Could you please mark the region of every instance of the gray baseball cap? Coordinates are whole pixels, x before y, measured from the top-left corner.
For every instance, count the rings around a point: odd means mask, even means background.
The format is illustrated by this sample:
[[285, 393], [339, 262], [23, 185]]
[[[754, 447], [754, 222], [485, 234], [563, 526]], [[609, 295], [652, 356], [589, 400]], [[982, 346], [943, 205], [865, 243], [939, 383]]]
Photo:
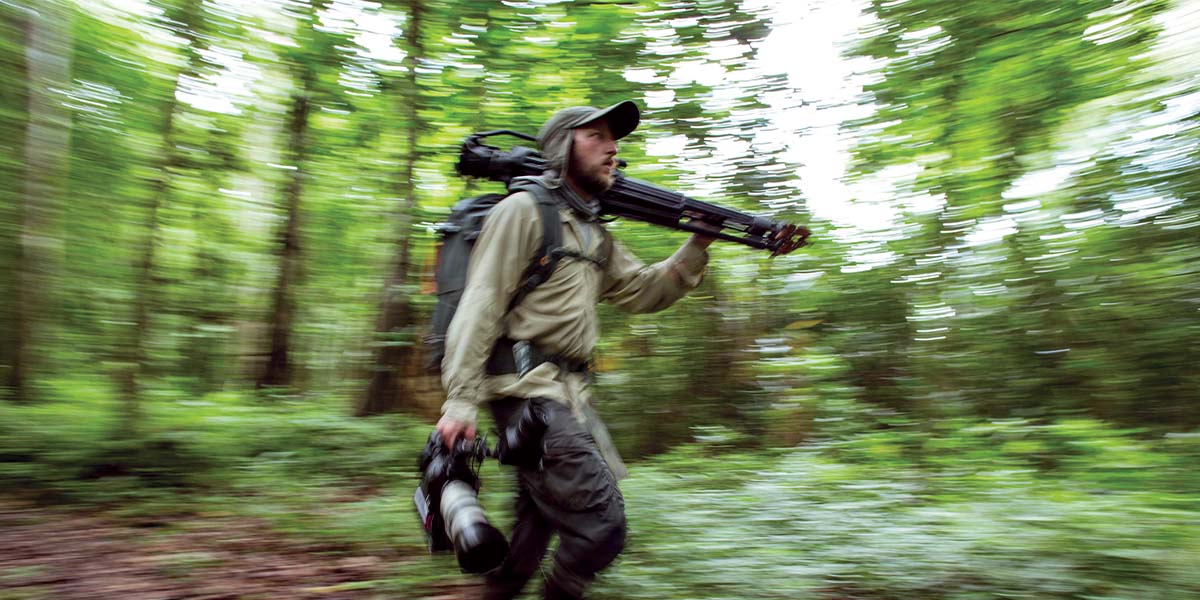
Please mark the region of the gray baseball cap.
[[634, 101], [626, 100], [603, 109], [587, 106], [579, 106], [562, 109], [553, 115], [540, 129], [537, 138], [539, 148], [549, 167], [561, 170], [570, 151], [571, 130], [602, 119], [606, 121], [615, 140], [621, 139], [636, 129], [640, 121], [640, 111]]

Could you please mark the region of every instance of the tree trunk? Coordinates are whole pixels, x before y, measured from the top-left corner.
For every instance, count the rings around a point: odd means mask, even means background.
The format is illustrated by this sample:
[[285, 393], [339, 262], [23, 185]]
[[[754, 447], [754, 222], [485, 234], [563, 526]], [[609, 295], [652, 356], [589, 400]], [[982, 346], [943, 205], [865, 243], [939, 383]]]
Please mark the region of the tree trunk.
[[[216, 332], [225, 329], [231, 319], [223, 291], [214, 291], [226, 285], [226, 266], [219, 254], [210, 248], [201, 249], [195, 258], [196, 263], [191, 273], [192, 281], [199, 286], [187, 312], [191, 322], [188, 326], [190, 337], [183, 349], [186, 373], [194, 380], [193, 389], [197, 395], [203, 395], [219, 390], [225, 381], [223, 367], [226, 357], [226, 347], [222, 335]], [[202, 217], [197, 219], [198, 230], [207, 225], [212, 219]]]
[[162, 101], [162, 149], [151, 196], [146, 209], [145, 235], [142, 239], [136, 269], [133, 309], [133, 330], [125, 348], [122, 352], [126, 368], [122, 371], [119, 383], [122, 399], [122, 414], [117, 433], [117, 439], [131, 439], [138, 433], [141, 415], [141, 392], [143, 380], [150, 369], [151, 354], [148, 347], [153, 315], [158, 304], [158, 293], [155, 276], [159, 233], [159, 211], [170, 199], [172, 191], [172, 175], [182, 162], [176, 143], [177, 87], [182, 76], [196, 74], [199, 68], [199, 47], [202, 43], [199, 29], [203, 22], [199, 0], [181, 6], [173, 19], [181, 24], [178, 32], [190, 41], [184, 68], [175, 78], [175, 84]]
[[406, 45], [406, 76], [398, 94], [399, 113], [405, 115], [407, 147], [403, 159], [403, 168], [393, 183], [393, 189], [399, 203], [397, 215], [396, 260], [385, 287], [376, 328], [376, 345], [370, 382], [364, 399], [358, 409], [358, 415], [375, 414], [391, 411], [404, 404], [411, 386], [406, 385], [407, 378], [417, 375], [412, 366], [416, 356], [414, 336], [404, 331], [413, 324], [412, 308], [407, 287], [410, 269], [410, 232], [413, 212], [416, 206], [415, 189], [413, 181], [416, 162], [419, 158], [418, 137], [421, 128], [418, 113], [419, 89], [417, 85], [416, 68], [423, 55], [421, 29], [423, 8], [419, 0], [412, 0], [405, 33]]
[[71, 128], [70, 113], [56, 96], [69, 86], [71, 66], [70, 9], [54, 3], [42, 3], [36, 11], [29, 11], [25, 24], [28, 89], [28, 121], [24, 149], [25, 172], [18, 221], [20, 227], [14, 267], [13, 324], [10, 370], [6, 381], [15, 402], [26, 403], [37, 399], [31, 384], [39, 369], [36, 361], [49, 300], [53, 295], [52, 275], [62, 263], [56, 249], [62, 246], [53, 228], [64, 181]]
[[146, 233], [142, 242], [135, 286], [134, 317], [134, 327], [127, 351], [128, 355], [120, 383], [123, 405], [117, 439], [132, 439], [139, 429], [141, 379], [148, 369], [149, 353], [146, 348], [150, 325], [151, 307], [156, 304], [156, 293], [154, 277], [156, 248], [159, 230], [158, 225], [159, 207], [165, 203], [170, 192], [170, 169], [176, 161], [173, 139], [175, 103], [173, 93], [164, 113], [164, 145], [166, 152], [154, 183], [155, 188], [146, 211]]
[[300, 87], [293, 96], [289, 117], [289, 152], [292, 171], [284, 192], [286, 211], [286, 221], [280, 235], [279, 246], [280, 263], [278, 277], [272, 298], [268, 360], [256, 384], [258, 388], [291, 386], [293, 381], [293, 367], [289, 353], [294, 313], [294, 287], [301, 276], [300, 207], [305, 175], [304, 164], [308, 151], [309, 97], [315, 82], [315, 75], [307, 65], [296, 65], [302, 71], [298, 79]]

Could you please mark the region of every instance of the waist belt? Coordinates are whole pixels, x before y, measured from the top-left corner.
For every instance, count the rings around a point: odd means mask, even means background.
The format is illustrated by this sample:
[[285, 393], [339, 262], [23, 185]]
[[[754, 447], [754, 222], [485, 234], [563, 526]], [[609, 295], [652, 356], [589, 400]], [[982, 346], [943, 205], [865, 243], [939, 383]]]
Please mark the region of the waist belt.
[[539, 365], [548, 362], [553, 363], [565, 372], [588, 373], [590, 369], [590, 362], [585, 359], [578, 359], [545, 352], [531, 343], [501, 337], [496, 343], [486, 365], [487, 375], [519, 374], [519, 376]]

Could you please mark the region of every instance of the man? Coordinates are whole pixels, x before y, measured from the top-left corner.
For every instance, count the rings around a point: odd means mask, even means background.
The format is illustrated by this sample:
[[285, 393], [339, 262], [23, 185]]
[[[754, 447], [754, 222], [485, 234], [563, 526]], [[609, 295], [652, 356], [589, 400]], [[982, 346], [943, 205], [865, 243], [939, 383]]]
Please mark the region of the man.
[[[627, 473], [604, 427], [590, 405], [587, 362], [598, 337], [595, 304], [603, 300], [630, 312], [652, 312], [666, 308], [701, 283], [710, 237], [695, 234], [669, 259], [647, 267], [604, 231], [597, 198], [614, 184], [618, 140], [635, 130], [641, 118], [636, 103], [625, 101], [604, 109], [574, 106], [557, 112], [540, 129], [537, 142], [548, 167], [542, 177], [531, 179], [558, 205], [565, 256], [550, 277], [508, 309], [543, 238], [537, 197], [526, 190], [512, 194], [491, 210], [471, 256], [466, 287], [447, 336], [442, 378], [448, 395], [437, 428], [450, 447], [459, 436], [474, 437], [478, 407], [486, 401], [501, 430], [531, 402], [548, 424], [540, 444], [541, 460], [518, 468], [517, 518], [506, 563], [487, 576], [486, 599], [514, 598], [539, 567], [553, 533], [561, 538], [543, 589], [546, 599], [580, 598], [597, 573], [613, 561], [625, 545], [624, 500], [615, 482]], [[515, 340], [531, 342], [535, 364], [522, 375], [493, 368], [490, 359], [510, 357]]]

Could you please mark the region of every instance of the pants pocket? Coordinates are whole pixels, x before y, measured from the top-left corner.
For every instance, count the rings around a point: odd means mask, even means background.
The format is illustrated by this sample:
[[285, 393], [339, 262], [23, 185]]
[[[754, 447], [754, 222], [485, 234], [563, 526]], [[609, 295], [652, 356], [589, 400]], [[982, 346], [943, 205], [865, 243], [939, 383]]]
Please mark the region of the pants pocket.
[[599, 453], [593, 448], [569, 447], [565, 448], [547, 448], [546, 453], [543, 457], [542, 486], [548, 500], [557, 507], [567, 511], [576, 512], [596, 510], [609, 502], [615, 493], [616, 487], [611, 473]]

